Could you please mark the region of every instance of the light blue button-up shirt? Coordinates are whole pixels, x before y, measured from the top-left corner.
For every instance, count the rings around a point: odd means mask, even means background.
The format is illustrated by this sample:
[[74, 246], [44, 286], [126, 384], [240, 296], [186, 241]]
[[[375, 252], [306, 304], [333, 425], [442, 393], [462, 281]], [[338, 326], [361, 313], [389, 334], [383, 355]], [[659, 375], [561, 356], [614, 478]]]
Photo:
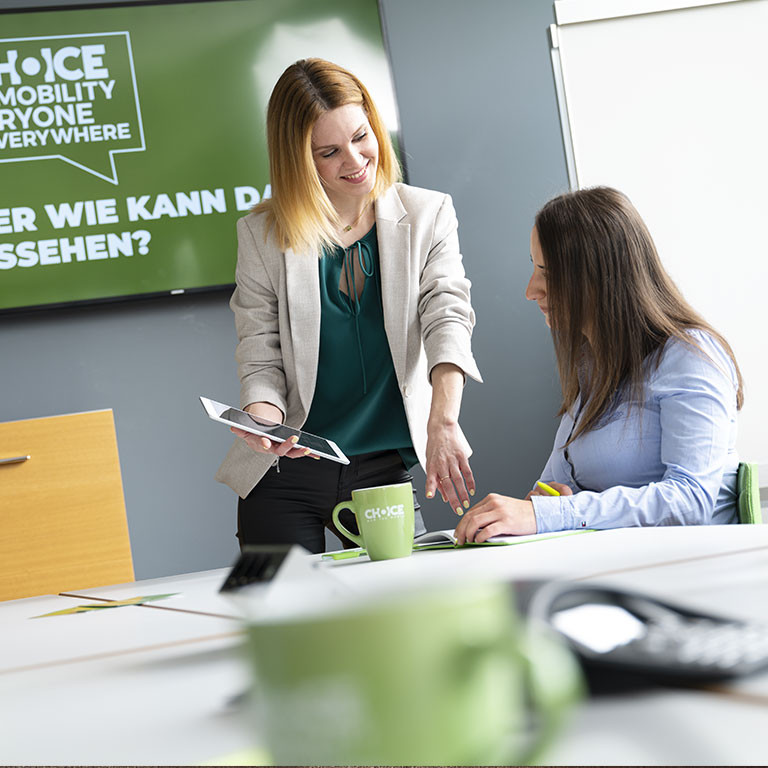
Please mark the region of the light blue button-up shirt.
[[532, 496], [539, 533], [580, 528], [600, 529], [636, 526], [723, 524], [737, 522], [736, 491], [739, 458], [735, 450], [737, 381], [734, 366], [720, 344], [707, 333], [692, 330], [691, 334], [702, 350], [675, 339], [667, 341], [659, 367], [649, 372], [642, 407], [629, 407], [624, 401], [595, 428], [577, 439], [564, 452], [563, 447], [574, 427], [574, 416], [578, 418], [580, 402], [575, 403], [573, 413], [563, 415], [554, 443], [554, 449], [539, 479], [567, 484], [575, 493], [571, 496]]

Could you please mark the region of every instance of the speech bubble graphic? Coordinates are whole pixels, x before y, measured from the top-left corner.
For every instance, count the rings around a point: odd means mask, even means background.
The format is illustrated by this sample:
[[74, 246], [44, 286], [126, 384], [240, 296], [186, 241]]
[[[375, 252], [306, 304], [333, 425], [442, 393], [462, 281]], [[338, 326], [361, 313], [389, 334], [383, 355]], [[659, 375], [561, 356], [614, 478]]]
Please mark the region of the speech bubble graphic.
[[145, 142], [129, 32], [123, 32], [0, 39], [0, 163], [59, 159], [113, 184], [118, 184], [114, 155], [121, 153], [145, 151]]

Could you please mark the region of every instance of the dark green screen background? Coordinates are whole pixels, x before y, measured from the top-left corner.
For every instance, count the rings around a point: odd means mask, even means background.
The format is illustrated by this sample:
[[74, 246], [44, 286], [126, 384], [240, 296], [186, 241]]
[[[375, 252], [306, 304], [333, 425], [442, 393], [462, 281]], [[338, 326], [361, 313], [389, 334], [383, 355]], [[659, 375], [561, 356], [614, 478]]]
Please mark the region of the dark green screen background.
[[[0, 270], [0, 309], [211, 287], [233, 283], [236, 257], [235, 220], [245, 213], [236, 210], [233, 188], [248, 185], [262, 193], [269, 180], [264, 131], [266, 103], [256, 86], [256, 69], [263, 58], [262, 47], [278, 28], [336, 19], [385, 59], [377, 1], [373, 0], [220, 0], [212, 2], [4, 14], [0, 15], [0, 37], [8, 38], [129, 31], [146, 147], [145, 151], [114, 154], [118, 186], [58, 159], [0, 163], [0, 209], [26, 206], [35, 209], [38, 231], [0, 235], [0, 243], [66, 238], [111, 232], [146, 230], [152, 238], [146, 255]], [[124, 201], [131, 196], [167, 194], [219, 188], [226, 192], [227, 212], [129, 222]], [[116, 198], [119, 223], [54, 230], [43, 210], [45, 204]], [[108, 167], [106, 147], [98, 172]]]

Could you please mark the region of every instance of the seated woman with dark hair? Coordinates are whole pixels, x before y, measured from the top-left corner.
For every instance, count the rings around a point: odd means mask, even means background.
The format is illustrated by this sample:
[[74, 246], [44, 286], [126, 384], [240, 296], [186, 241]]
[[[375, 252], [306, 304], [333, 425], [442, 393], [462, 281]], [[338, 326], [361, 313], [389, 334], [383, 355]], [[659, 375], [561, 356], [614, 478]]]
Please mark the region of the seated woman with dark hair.
[[562, 195], [548, 202], [537, 215], [531, 236], [532, 274], [525, 297], [537, 302], [552, 333], [562, 388], [561, 421], [552, 451], [540, 479], [560, 493], [557, 497], [534, 489], [523, 500], [492, 493], [471, 508], [456, 528], [457, 541], [484, 541], [491, 536], [586, 528], [737, 523], [736, 490], [739, 459], [735, 450], [737, 411], [743, 403], [742, 378], [729, 343], [689, 306], [662, 266], [649, 231], [629, 199], [614, 189], [599, 187]]

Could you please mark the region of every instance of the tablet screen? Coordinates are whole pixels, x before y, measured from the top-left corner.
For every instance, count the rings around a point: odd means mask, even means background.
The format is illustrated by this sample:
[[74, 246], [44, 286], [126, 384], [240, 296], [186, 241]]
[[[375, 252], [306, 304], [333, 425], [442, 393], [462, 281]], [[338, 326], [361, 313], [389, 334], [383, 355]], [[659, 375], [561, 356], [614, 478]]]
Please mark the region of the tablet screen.
[[221, 418], [248, 428], [256, 428], [277, 440], [283, 441], [295, 435], [300, 437], [300, 445], [315, 452], [334, 453], [325, 439], [284, 425], [257, 418], [246, 412], [229, 407], [220, 414]]

